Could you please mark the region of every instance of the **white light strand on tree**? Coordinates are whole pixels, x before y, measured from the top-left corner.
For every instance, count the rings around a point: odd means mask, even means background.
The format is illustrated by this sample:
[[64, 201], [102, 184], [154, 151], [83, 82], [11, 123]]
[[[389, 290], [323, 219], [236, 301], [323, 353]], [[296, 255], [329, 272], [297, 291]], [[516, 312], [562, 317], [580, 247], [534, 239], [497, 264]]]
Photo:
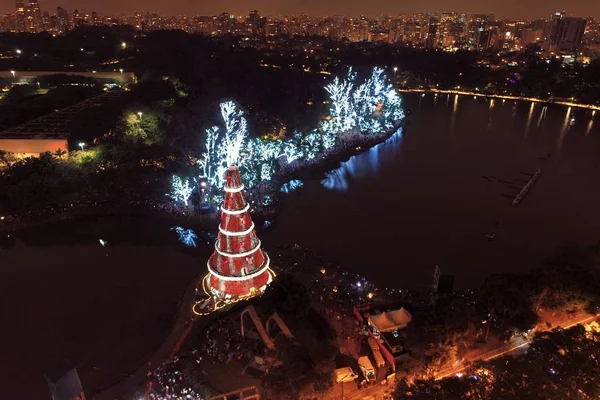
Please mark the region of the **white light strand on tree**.
[[242, 166], [246, 160], [242, 153], [244, 147], [247, 141], [247, 121], [242, 111], [238, 109], [235, 103], [230, 101], [221, 104], [220, 108], [225, 128], [224, 131], [218, 127], [213, 127], [206, 130], [205, 145], [204, 143], [205, 150], [202, 155], [197, 164], [199, 168], [199, 177], [208, 180], [209, 184], [214, 187], [221, 187], [224, 182], [224, 176], [228, 167], [234, 165]]
[[235, 165], [240, 166], [244, 160], [241, 156], [242, 149], [245, 143], [247, 136], [247, 121], [242, 112], [232, 101], [220, 104], [222, 118], [224, 120], [226, 131], [224, 137], [222, 149], [225, 151], [225, 162], [228, 168]]
[[187, 206], [192, 193], [194, 190], [193, 186], [190, 185], [190, 181], [187, 179], [183, 180], [178, 176], [173, 176], [171, 179], [171, 192], [169, 195], [174, 201], [183, 203], [184, 206]]
[[335, 132], [342, 133], [352, 129], [353, 125], [353, 117], [354, 109], [352, 105], [351, 96], [354, 86], [354, 79], [355, 75], [350, 71], [346, 79], [341, 81], [337, 76], [333, 82], [326, 86], [325, 89], [330, 95], [331, 103], [330, 115], [331, 119], [324, 124], [327, 130]]
[[[229, 166], [237, 165], [247, 188], [250, 189], [264, 181], [270, 181], [279, 167], [295, 163], [300, 167], [305, 163], [314, 162], [323, 152], [335, 147], [341, 134], [379, 134], [393, 127], [404, 115], [401, 98], [381, 68], [374, 68], [369, 78], [361, 83], [357, 83], [357, 75], [351, 68], [344, 78], [337, 77], [324, 88], [329, 95], [329, 118], [321, 123], [317, 129], [305, 134], [298, 132], [284, 139], [268, 140], [260, 138], [248, 139], [248, 123], [243, 113], [233, 101], [221, 103], [220, 110], [223, 123], [222, 128], [216, 126], [206, 130], [203, 152], [197, 164], [199, 168], [198, 181], [208, 181], [209, 185], [208, 189], [213, 195], [213, 200], [218, 201], [223, 198], [219, 192], [224, 185], [225, 172]], [[170, 196], [176, 201], [187, 203], [193, 190], [188, 181], [174, 176], [172, 180], [172, 192]]]

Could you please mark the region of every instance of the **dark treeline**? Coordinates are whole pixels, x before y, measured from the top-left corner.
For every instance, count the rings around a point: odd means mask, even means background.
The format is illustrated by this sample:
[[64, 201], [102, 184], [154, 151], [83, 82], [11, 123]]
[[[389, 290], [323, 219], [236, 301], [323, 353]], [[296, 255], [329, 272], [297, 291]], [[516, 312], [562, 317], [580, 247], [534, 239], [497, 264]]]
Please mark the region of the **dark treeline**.
[[[396, 75], [398, 84], [408, 87], [438, 87], [443, 89], [456, 88], [486, 92], [541, 97], [574, 98], [580, 102], [595, 103], [600, 102], [600, 61], [596, 60], [590, 65], [565, 65], [557, 60], [549, 61], [538, 59], [533, 51], [501, 55], [462, 51], [452, 53], [427, 49], [418, 49], [383, 43], [353, 43], [316, 37], [299, 37], [283, 39], [271, 46], [239, 37], [229, 36], [215, 38], [178, 31], [159, 31], [140, 35], [131, 27], [87, 27], [74, 30], [63, 36], [53, 37], [47, 34], [0, 34], [0, 51], [13, 51], [18, 48], [23, 52], [18, 58], [0, 60], [0, 70], [83, 70], [116, 71], [121, 68], [142, 78], [149, 73], [178, 78], [188, 89], [188, 102], [198, 116], [210, 123], [217, 118], [214, 106], [224, 98], [234, 99], [247, 109], [256, 134], [262, 134], [283, 125], [290, 130], [306, 130], [313, 126], [323, 111], [322, 102], [326, 97], [321, 85], [328, 77], [317, 72], [324, 71], [339, 73], [349, 66], [371, 68], [375, 65], [387, 68], [389, 76]], [[303, 51], [310, 45], [313, 52]], [[398, 67], [397, 73], [393, 75], [393, 67]], [[306, 104], [311, 99], [312, 107]]]

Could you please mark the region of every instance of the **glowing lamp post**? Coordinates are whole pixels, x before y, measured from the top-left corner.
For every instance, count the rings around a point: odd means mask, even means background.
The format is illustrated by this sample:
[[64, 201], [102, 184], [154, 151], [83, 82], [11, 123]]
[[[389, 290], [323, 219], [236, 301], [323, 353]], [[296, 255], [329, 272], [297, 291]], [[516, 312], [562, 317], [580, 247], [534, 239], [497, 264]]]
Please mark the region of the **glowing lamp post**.
[[395, 86], [396, 82], [396, 76], [398, 69], [398, 67], [394, 67], [393, 69], [394, 73], [394, 79], [393, 83]]
[[22, 53], [22, 50], [18, 49], [16, 49], [16, 53], [19, 55], [23, 54]]
[[17, 81], [16, 80], [16, 71], [12, 70], [10, 72], [12, 75], [13, 76], [13, 80]]
[[140, 124], [142, 123], [142, 117], [143, 113], [142, 112], [138, 112], [137, 115], [139, 116]]
[[81, 142], [77, 145], [81, 148], [82, 153], [84, 151], [85, 143]]
[[121, 44], [121, 48], [124, 49], [126, 49], [127, 45], [126, 42], [122, 42]]

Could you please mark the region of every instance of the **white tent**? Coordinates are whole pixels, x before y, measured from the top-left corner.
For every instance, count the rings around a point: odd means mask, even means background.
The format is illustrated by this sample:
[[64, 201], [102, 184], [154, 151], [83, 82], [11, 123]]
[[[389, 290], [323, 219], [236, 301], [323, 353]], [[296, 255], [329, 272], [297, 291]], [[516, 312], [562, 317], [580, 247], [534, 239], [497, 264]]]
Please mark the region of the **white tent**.
[[402, 309], [384, 312], [380, 314], [369, 314], [367, 317], [369, 324], [381, 332], [390, 332], [395, 330], [404, 328], [411, 322], [412, 318], [411, 314], [406, 309], [400, 308]]
[[412, 320], [412, 316], [406, 309], [402, 307], [401, 309], [387, 312], [386, 313], [391, 320], [397, 325], [404, 327], [408, 325], [411, 321]]

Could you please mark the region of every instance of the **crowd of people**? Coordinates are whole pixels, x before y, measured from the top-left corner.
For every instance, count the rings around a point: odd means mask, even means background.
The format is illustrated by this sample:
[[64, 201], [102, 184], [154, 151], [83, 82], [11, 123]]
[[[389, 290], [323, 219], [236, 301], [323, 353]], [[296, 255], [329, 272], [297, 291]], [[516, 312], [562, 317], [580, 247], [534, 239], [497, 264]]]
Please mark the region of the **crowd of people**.
[[216, 321], [205, 329], [200, 339], [203, 346], [192, 351], [196, 363], [200, 364], [206, 361], [212, 362], [214, 365], [218, 362], [226, 362], [233, 358], [239, 360], [243, 357], [244, 351], [244, 344], [239, 325], [233, 318], [221, 318]]
[[177, 355], [172, 360], [166, 361], [156, 368], [148, 372], [147, 379], [147, 396], [143, 396], [138, 393], [138, 398], [142, 399], [157, 400], [205, 400], [205, 398], [195, 391], [188, 385], [185, 372]]
[[[406, 291], [378, 291], [374, 284], [357, 274], [344, 270], [332, 263], [327, 262], [317, 253], [309, 249], [296, 245], [284, 245], [270, 250], [269, 254], [280, 273], [289, 273], [306, 286], [310, 293], [315, 307], [336, 331], [339, 339], [337, 343], [351, 354], [358, 352], [364, 334], [363, 327], [357, 323], [353, 313], [355, 307], [371, 300], [370, 293], [374, 293], [378, 296], [389, 296], [396, 299], [410, 297], [413, 293]], [[238, 361], [243, 364], [254, 355], [263, 356], [266, 348], [261, 340], [250, 340], [242, 337], [239, 315], [240, 314], [225, 316], [213, 321], [199, 333], [196, 340], [185, 355], [186, 361], [194, 364], [197, 372], [193, 375], [208, 377], [214, 365]], [[148, 374], [149, 398], [156, 400], [203, 399], [190, 387], [197, 387], [190, 383], [198, 380], [186, 375], [181, 360], [177, 357], [173, 360], [163, 364]]]

